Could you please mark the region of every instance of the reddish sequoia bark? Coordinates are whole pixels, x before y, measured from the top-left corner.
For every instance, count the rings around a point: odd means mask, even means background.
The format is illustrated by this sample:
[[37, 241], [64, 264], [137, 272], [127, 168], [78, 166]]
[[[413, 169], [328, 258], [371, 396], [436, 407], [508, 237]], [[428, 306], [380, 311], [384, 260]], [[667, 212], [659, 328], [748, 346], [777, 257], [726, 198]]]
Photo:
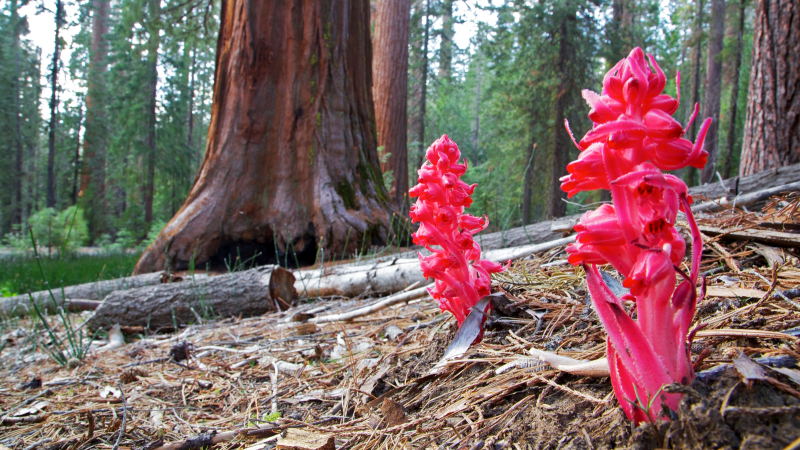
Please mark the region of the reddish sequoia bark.
[[705, 150], [709, 153], [708, 161], [701, 173], [701, 184], [711, 183], [717, 170], [718, 140], [719, 133], [722, 74], [722, 61], [721, 56], [724, 44], [725, 12], [725, 0], [711, 0], [712, 9], [707, 58], [706, 87], [705, 101], [703, 108], [703, 117], [712, 117], [712, 122], [708, 130], [704, 145]]
[[388, 198], [383, 186], [377, 155], [371, 89], [372, 82], [368, 0], [302, 0], [271, 2], [256, 0], [222, 0], [213, 103], [205, 160], [185, 203], [137, 263], [136, 274], [160, 269], [168, 265], [175, 269], [188, 266], [190, 260], [221, 265], [223, 259], [260, 252], [259, 262], [275, 261], [275, 245], [283, 252], [292, 241], [301, 262], [314, 262], [319, 242], [327, 256], [342, 253], [346, 240], [350, 251], [363, 243], [383, 244], [389, 223]]
[[744, 176], [765, 170], [800, 162], [800, 0], [757, 0], [756, 7], [753, 54], [753, 63], [751, 69], [743, 145], [740, 168], [740, 175]]
[[407, 127], [407, 106], [408, 48], [411, 0], [381, 0], [378, 5], [374, 33], [374, 55], [372, 66], [374, 85], [372, 90], [375, 103], [375, 114], [378, 136], [378, 145], [384, 147], [383, 152], [390, 155], [387, 161], [381, 165], [382, 172], [392, 171], [394, 179], [392, 186], [386, 186], [396, 206], [402, 211], [407, 211], [408, 196]]

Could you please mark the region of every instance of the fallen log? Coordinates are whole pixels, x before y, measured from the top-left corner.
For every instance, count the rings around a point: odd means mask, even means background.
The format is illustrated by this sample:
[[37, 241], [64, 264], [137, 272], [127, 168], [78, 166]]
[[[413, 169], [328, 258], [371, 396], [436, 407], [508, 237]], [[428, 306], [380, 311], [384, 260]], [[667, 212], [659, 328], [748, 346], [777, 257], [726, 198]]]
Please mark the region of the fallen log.
[[[155, 285], [161, 282], [162, 272], [153, 273], [95, 282], [61, 288], [52, 288], [52, 295], [59, 307], [64, 303], [64, 299], [87, 300], [101, 300], [112, 291], [129, 289]], [[27, 314], [31, 306], [29, 294], [24, 294], [10, 297], [0, 298], [0, 315], [6, 316], [23, 315]], [[38, 291], [30, 294], [39, 307], [48, 309], [51, 313], [54, 309], [50, 291]]]
[[[353, 297], [364, 294], [378, 294], [399, 292], [415, 283], [425, 283], [417, 258], [398, 258], [393, 260], [367, 265], [358, 265], [352, 264], [295, 272], [296, 280], [294, 287], [301, 296], [313, 297], [334, 296]], [[561, 238], [538, 244], [488, 251], [483, 254], [484, 259], [499, 262], [523, 258], [539, 252], [547, 251], [559, 246], [574, 242], [574, 236]]]
[[201, 323], [206, 318], [240, 316], [246, 317], [259, 315], [272, 311], [287, 309], [298, 296], [293, 287], [296, 278], [290, 272], [278, 266], [264, 266], [253, 269], [199, 280], [170, 283], [112, 292], [107, 296], [86, 324], [92, 329], [107, 328], [116, 323], [132, 326], [141, 326], [153, 329], [181, 327], [191, 323]]
[[800, 234], [782, 232], [772, 230], [750, 229], [743, 230], [731, 229], [723, 229], [715, 227], [700, 225], [699, 228], [701, 232], [709, 236], [722, 236], [722, 239], [742, 241], [751, 241], [758, 242], [779, 247], [796, 248], [800, 247]]
[[716, 182], [690, 188], [690, 193], [694, 196], [701, 195], [711, 199], [716, 199], [720, 197], [725, 197], [732, 198], [740, 194], [747, 194], [767, 189], [776, 186], [784, 185], [800, 181], [800, 164], [792, 165], [761, 172], [745, 177], [735, 177], [730, 179], [724, 180], [724, 183]]

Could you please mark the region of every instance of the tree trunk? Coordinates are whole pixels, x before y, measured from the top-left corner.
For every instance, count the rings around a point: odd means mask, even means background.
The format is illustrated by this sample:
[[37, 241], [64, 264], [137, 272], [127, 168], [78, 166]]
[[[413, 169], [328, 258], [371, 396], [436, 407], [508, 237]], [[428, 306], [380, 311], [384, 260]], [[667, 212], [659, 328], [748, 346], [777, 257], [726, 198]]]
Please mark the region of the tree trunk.
[[242, 272], [236, 272], [203, 280], [161, 284], [127, 290], [117, 290], [107, 295], [87, 323], [91, 329], [107, 328], [116, 323], [132, 326], [144, 326], [152, 329], [180, 327], [216, 317], [225, 318], [234, 316], [251, 317], [272, 311], [288, 309], [297, 298], [297, 294], [293, 287], [296, 278], [289, 272], [277, 266], [266, 266]]
[[424, 27], [423, 40], [422, 63], [420, 69], [420, 94], [418, 114], [416, 120], [416, 140], [418, 143], [417, 162], [414, 169], [414, 173], [424, 162], [426, 145], [425, 140], [425, 122], [427, 95], [427, 84], [429, 65], [428, 51], [430, 23], [430, 0], [425, 0]]
[[798, 162], [800, 158], [800, 0], [758, 0], [756, 8], [753, 53], [741, 163], [740, 174], [745, 175]]
[[79, 183], [78, 184], [81, 163], [80, 154], [80, 131], [83, 119], [83, 104], [79, 102], [79, 114], [76, 131], [74, 163], [73, 185], [72, 194], [72, 204], [76, 206], [80, 195], [78, 191]]
[[475, 109], [475, 114], [473, 136], [473, 150], [477, 156], [478, 151], [480, 132], [480, 116], [481, 94], [482, 72], [482, 55], [480, 52], [477, 56], [477, 72], [476, 89], [474, 105]]
[[55, 21], [55, 29], [54, 50], [52, 62], [51, 83], [50, 118], [49, 126], [48, 143], [47, 181], [46, 194], [46, 206], [52, 208], [56, 206], [55, 169], [55, 147], [57, 116], [58, 99], [57, 95], [58, 87], [58, 79], [60, 48], [60, 31], [63, 12], [63, 5], [61, 0], [56, 0]]
[[108, 30], [109, 0], [93, 0], [92, 5], [93, 9], [90, 62], [88, 74], [88, 86], [85, 100], [86, 106], [86, 113], [81, 174], [81, 190], [84, 194], [85, 215], [91, 240], [97, 240], [106, 230], [106, 198], [105, 181], [106, 127], [105, 100], [106, 96], [107, 48], [106, 34]]
[[160, 0], [151, 0], [149, 4], [149, 34], [147, 62], [149, 71], [149, 91], [147, 111], [148, 123], [147, 136], [145, 142], [147, 151], [146, 160], [146, 174], [144, 192], [145, 223], [148, 230], [153, 220], [153, 209], [155, 174], [156, 140], [156, 103], [158, 76], [158, 52], [160, 45]]
[[18, 13], [18, 0], [11, 0], [12, 51], [14, 56], [14, 69], [12, 89], [12, 95], [14, 119], [15, 163], [15, 173], [13, 177], [13, 204], [10, 221], [11, 224], [22, 224], [23, 213], [22, 194], [22, 181], [24, 176], [23, 167], [23, 138], [21, 129], [20, 94], [20, 48], [19, 33], [20, 19]]
[[609, 70], [621, 59], [627, 57], [634, 45], [633, 40], [633, 15], [632, 10], [635, 6], [631, 0], [612, 0], [612, 14], [611, 19], [606, 29], [606, 37], [608, 44], [607, 70]]
[[451, 74], [452, 62], [453, 34], [454, 36], [453, 25], [453, 0], [442, 0], [442, 27], [440, 44], [439, 65], [439, 69], [438, 74], [440, 79], [444, 80], [449, 79]]
[[569, 150], [571, 143], [564, 126], [564, 121], [569, 91], [573, 88], [570, 74], [569, 59], [571, 51], [567, 35], [568, 31], [567, 20], [575, 20], [575, 16], [566, 16], [559, 26], [559, 52], [556, 64], [558, 72], [561, 76], [558, 88], [555, 94], [553, 115], [554, 119], [551, 174], [550, 172], [548, 218], [556, 218], [564, 216], [566, 212], [566, 203], [562, 200], [567, 198], [567, 194], [561, 189], [560, 177], [567, 174], [566, 167], [569, 162]]
[[532, 140], [527, 150], [526, 167], [524, 178], [522, 206], [521, 205], [523, 226], [533, 222], [532, 213], [533, 185], [535, 176], [534, 163], [534, 156], [536, 149], [536, 145]]
[[275, 262], [292, 244], [300, 263], [314, 263], [320, 247], [324, 255], [342, 254], [346, 241], [350, 252], [363, 243], [377, 245], [385, 243], [389, 222], [389, 202], [383, 184], [377, 155], [372, 90], [368, 0], [297, 0], [290, 2], [265, 2], [253, 0], [222, 0], [213, 103], [205, 159], [185, 203], [136, 264], [136, 274], [167, 268], [187, 268], [190, 260], [222, 267], [226, 259], [256, 257], [255, 263]]
[[705, 184], [713, 181], [717, 168], [718, 138], [719, 133], [722, 72], [722, 53], [724, 45], [725, 11], [725, 0], [712, 0], [712, 20], [708, 46], [705, 100], [703, 110], [703, 116], [713, 118], [704, 142], [704, 148], [709, 154], [708, 160], [702, 171], [701, 184]]
[[374, 34], [374, 56], [372, 64], [374, 83], [372, 91], [375, 103], [375, 114], [379, 146], [383, 147], [384, 154], [389, 153], [388, 160], [380, 166], [383, 172], [392, 171], [394, 184], [387, 186], [390, 196], [399, 210], [404, 213], [408, 210], [408, 163], [407, 130], [408, 50], [411, 0], [383, 0], [378, 3]]
[[[699, 102], [700, 98], [700, 65], [702, 49], [701, 43], [703, 31], [702, 27], [703, 21], [703, 0], [696, 0], [696, 8], [694, 22], [692, 56], [692, 92], [690, 108], [690, 114]], [[696, 179], [697, 169], [689, 166], [686, 173], [686, 182], [690, 187], [696, 184]], [[696, 139], [697, 125], [698, 120], [694, 120], [689, 130], [690, 139], [693, 143]]]
[[740, 0], [739, 13], [739, 24], [737, 34], [737, 43], [734, 66], [734, 77], [731, 90], [730, 106], [731, 112], [728, 126], [728, 130], [726, 144], [726, 150], [723, 177], [725, 179], [730, 178], [732, 169], [736, 126], [736, 119], [738, 107], [740, 77], [741, 71], [741, 64], [743, 49], [743, 38], [745, 22], [745, 12], [746, 0]]

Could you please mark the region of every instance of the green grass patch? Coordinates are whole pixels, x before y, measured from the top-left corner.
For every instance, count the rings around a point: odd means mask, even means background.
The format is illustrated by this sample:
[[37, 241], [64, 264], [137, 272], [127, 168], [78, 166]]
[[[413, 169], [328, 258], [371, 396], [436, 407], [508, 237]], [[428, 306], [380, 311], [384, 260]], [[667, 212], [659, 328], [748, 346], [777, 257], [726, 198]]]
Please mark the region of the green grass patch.
[[[40, 260], [46, 279], [50, 284], [51, 289], [91, 282], [129, 276], [139, 257], [138, 253], [109, 252], [92, 255], [81, 255], [73, 253], [66, 254], [62, 257], [55, 255], [51, 257], [42, 254]], [[6, 296], [46, 290], [48, 286], [42, 276], [36, 262], [36, 258], [31, 254], [9, 254], [0, 256], [0, 296]]]

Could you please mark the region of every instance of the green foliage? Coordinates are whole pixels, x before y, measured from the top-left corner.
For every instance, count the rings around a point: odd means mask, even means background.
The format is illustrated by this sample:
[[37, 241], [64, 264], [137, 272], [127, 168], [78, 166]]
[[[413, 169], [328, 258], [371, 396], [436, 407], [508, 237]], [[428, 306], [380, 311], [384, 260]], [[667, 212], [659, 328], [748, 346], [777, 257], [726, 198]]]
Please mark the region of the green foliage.
[[81, 210], [73, 206], [57, 213], [53, 208], [44, 208], [29, 218], [29, 225], [39, 246], [57, 248], [65, 247], [69, 250], [85, 244], [88, 236], [88, 229]]

